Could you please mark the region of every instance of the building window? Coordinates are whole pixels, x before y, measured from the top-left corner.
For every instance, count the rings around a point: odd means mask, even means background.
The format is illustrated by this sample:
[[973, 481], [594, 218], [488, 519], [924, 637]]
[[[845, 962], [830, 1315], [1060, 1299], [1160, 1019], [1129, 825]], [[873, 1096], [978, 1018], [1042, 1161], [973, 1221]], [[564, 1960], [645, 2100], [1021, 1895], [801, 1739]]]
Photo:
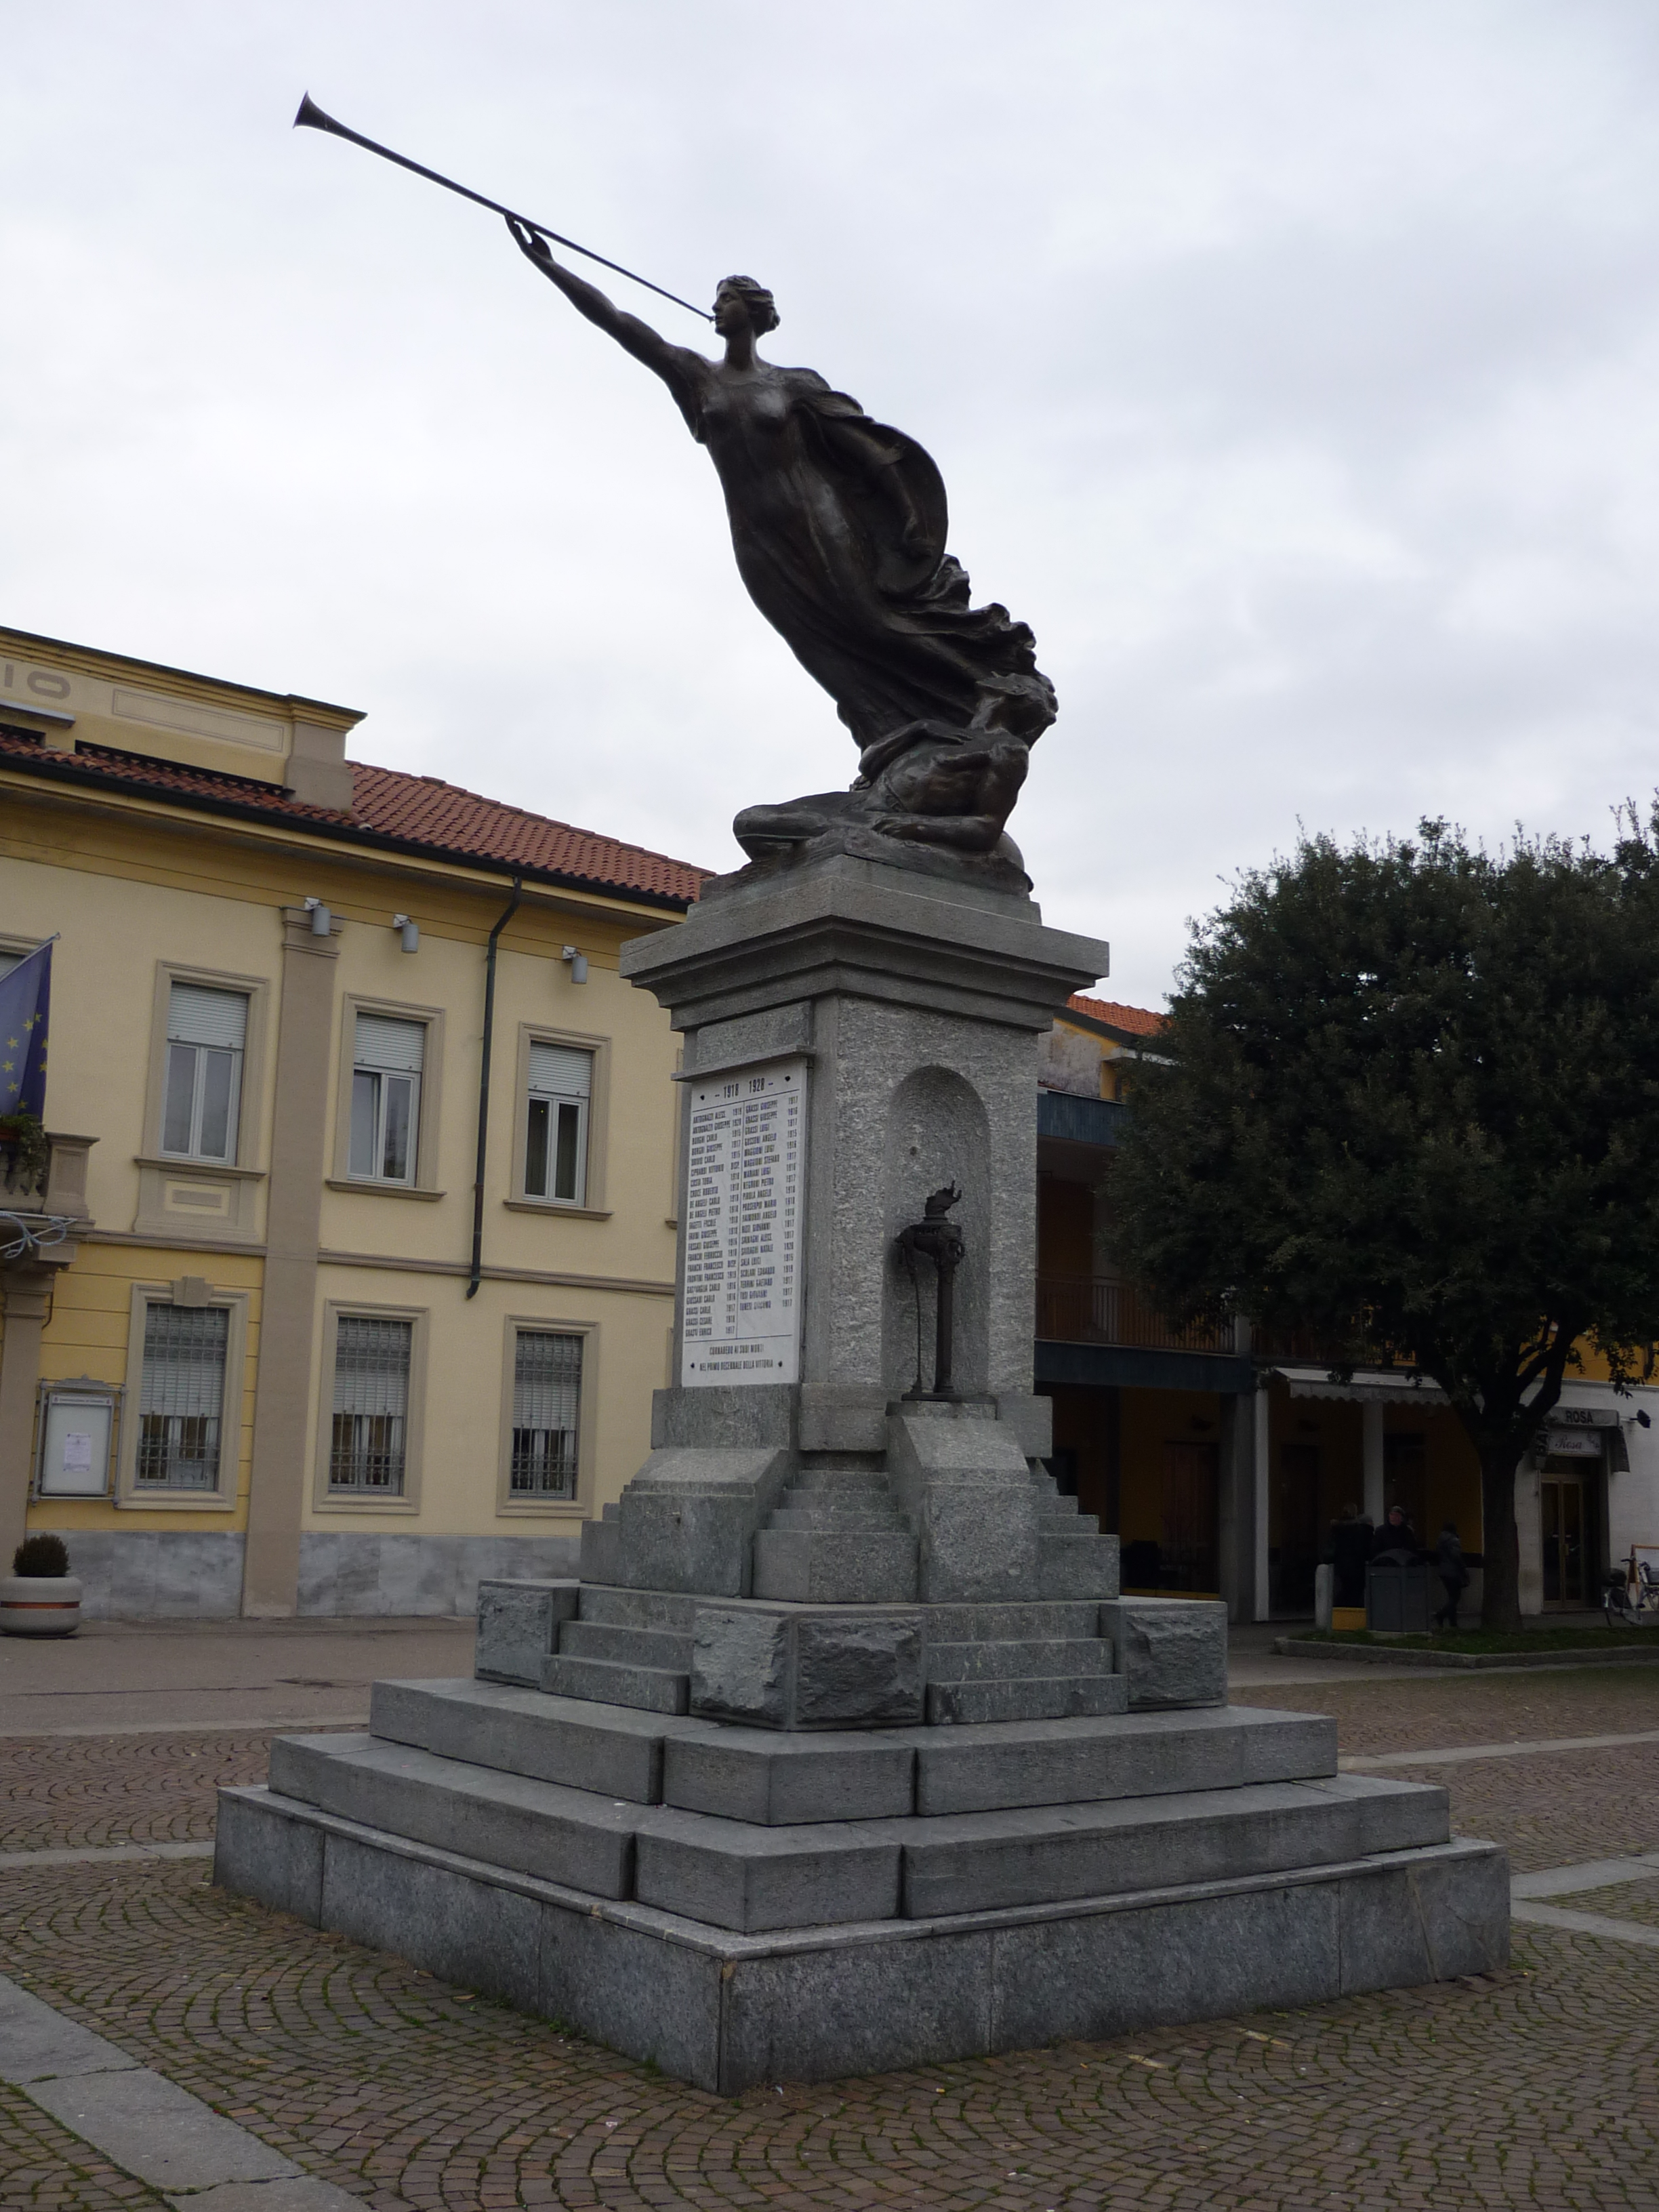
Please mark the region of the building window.
[[404, 1490], [413, 1326], [409, 1321], [340, 1314], [337, 1318], [331, 1435], [328, 1481], [331, 1492], [354, 1492], [374, 1496], [401, 1496]]
[[249, 1001], [244, 994], [174, 981], [170, 988], [167, 1039], [167, 1059], [161, 1151], [169, 1156], [233, 1164], [236, 1158], [238, 1121]]
[[350, 1177], [411, 1185], [416, 1176], [421, 1085], [426, 1037], [426, 1024], [360, 1012], [356, 1015], [349, 1165]]
[[583, 1340], [580, 1335], [520, 1328], [515, 1336], [509, 1493], [514, 1498], [574, 1500], [576, 1496]]
[[145, 1316], [138, 1431], [134, 1479], [137, 1490], [215, 1491], [218, 1486], [230, 1313], [223, 1306], [184, 1307], [165, 1303], [148, 1303]]
[[532, 1042], [529, 1048], [529, 1087], [526, 1154], [526, 1196], [580, 1205], [585, 1202], [587, 1176], [588, 1127], [594, 1057], [592, 1051], [558, 1044]]

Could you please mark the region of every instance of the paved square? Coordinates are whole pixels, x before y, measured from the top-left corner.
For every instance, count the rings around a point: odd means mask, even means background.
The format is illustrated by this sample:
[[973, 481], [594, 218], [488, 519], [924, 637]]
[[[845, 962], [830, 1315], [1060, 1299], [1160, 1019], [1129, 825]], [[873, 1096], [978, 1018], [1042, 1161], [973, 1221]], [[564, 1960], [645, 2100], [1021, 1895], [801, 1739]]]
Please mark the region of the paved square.
[[[1659, 2205], [1659, 2010], [1650, 1995], [1658, 1954], [1614, 1940], [1517, 1923], [1512, 1969], [1496, 1978], [833, 2085], [775, 2087], [727, 2101], [697, 2092], [370, 1952], [216, 1892], [202, 1858], [19, 1864], [7, 1870], [0, 1971], [365, 2205], [462, 2212], [520, 2206], [1172, 2208], [1642, 2207]], [[260, 1775], [265, 1739], [243, 1734], [0, 1741], [7, 1851], [207, 1838], [216, 1783]], [[1659, 1673], [1606, 1669], [1536, 1675], [1301, 1684], [1278, 1702], [1337, 1715], [1346, 1758], [1602, 1735], [1638, 1735], [1659, 1727]], [[1508, 1844], [1520, 1871], [1659, 1849], [1659, 1742], [1392, 1767], [1449, 1785], [1457, 1828]], [[0, 2093], [0, 2203], [67, 2212], [161, 2204], [19, 2098]], [[1651, 1929], [1659, 1914], [1659, 1880], [1593, 1891], [1564, 1901]]]

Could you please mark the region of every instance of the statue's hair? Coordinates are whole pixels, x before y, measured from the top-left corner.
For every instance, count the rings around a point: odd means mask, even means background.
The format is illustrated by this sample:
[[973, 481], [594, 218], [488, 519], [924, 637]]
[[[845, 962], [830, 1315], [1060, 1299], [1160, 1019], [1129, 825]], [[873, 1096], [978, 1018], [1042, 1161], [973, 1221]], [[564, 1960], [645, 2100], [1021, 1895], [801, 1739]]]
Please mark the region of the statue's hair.
[[716, 289], [735, 289], [742, 295], [748, 307], [757, 335], [763, 335], [778, 326], [780, 320], [772, 292], [750, 276], [732, 274], [722, 279]]

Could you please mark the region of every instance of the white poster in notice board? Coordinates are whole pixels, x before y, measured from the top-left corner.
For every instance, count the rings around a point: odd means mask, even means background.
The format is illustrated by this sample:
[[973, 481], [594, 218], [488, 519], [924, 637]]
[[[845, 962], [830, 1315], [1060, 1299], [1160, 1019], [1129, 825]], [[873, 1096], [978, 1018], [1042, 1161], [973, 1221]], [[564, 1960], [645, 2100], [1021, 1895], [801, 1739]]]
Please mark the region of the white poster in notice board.
[[112, 1395], [51, 1389], [46, 1395], [42, 1409], [40, 1457], [37, 1492], [43, 1497], [100, 1497], [107, 1492], [112, 1437], [114, 1404]]
[[687, 1387], [797, 1382], [799, 1370], [801, 1243], [807, 1106], [807, 1062], [799, 1058], [691, 1079], [685, 1201], [681, 1381]]

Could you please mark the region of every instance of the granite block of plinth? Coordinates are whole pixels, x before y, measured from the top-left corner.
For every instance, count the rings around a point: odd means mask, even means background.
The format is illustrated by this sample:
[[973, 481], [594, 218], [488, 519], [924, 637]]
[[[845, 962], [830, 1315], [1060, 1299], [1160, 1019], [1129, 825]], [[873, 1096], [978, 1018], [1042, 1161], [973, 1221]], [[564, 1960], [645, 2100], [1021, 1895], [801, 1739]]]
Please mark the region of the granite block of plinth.
[[1023, 1726], [957, 1727], [917, 1736], [916, 1810], [925, 1815], [1231, 1789], [1243, 1784], [1335, 1776], [1338, 1733], [1334, 1719], [1225, 1707], [1200, 1711], [1146, 1713], [1113, 1719], [1046, 1720]]
[[894, 1740], [884, 1733], [777, 1734], [695, 1724], [664, 1744], [663, 1801], [678, 1808], [768, 1826], [905, 1816], [913, 1809], [915, 1750], [908, 1739]]
[[495, 1578], [480, 1581], [477, 1592], [475, 1672], [477, 1679], [539, 1687], [542, 1662], [557, 1648], [559, 1625], [576, 1614], [580, 1584], [574, 1579], [541, 1582]]
[[1043, 1678], [958, 1680], [929, 1683], [927, 1692], [927, 1719], [933, 1726], [1036, 1721], [1075, 1717], [1116, 1715], [1126, 1711], [1127, 1686], [1121, 1675], [1079, 1675]]
[[830, 1528], [772, 1528], [759, 1530], [754, 1539], [754, 1596], [787, 1601], [838, 1604], [912, 1602], [916, 1597], [916, 1543], [903, 1529], [847, 1532]]
[[1044, 1599], [1115, 1599], [1119, 1595], [1120, 1553], [1116, 1535], [1100, 1535], [1079, 1528], [1044, 1525], [1038, 1529], [1040, 1593]]
[[236, 1893], [254, 1897], [271, 1910], [287, 1913], [314, 1927], [321, 1925], [324, 1832], [302, 1821], [271, 1817], [265, 1792], [222, 1789], [218, 1794], [213, 1868], [214, 1884]]
[[641, 1711], [556, 1698], [538, 1691], [462, 1680], [376, 1681], [371, 1692], [370, 1733], [377, 1739], [413, 1747], [443, 1757], [642, 1804], [658, 1803], [662, 1795], [665, 1717]]
[[1161, 1883], [1223, 1880], [1363, 1856], [1369, 1850], [1373, 1816], [1367, 1798], [1342, 1790], [1346, 1777], [1323, 1783], [1252, 1785], [1227, 1790], [955, 1816], [913, 1824], [905, 1847], [904, 1912], [922, 1918], [1153, 1887]]
[[[1076, 1902], [921, 1921], [886, 1920], [744, 1935], [630, 1901], [609, 1901], [349, 1824], [258, 1788], [222, 1793], [222, 1824], [234, 1801], [249, 1822], [310, 1829], [325, 1858], [323, 1923], [576, 2029], [726, 2098], [763, 2083], [831, 2080], [860, 2070], [932, 2065], [1073, 2038], [1106, 2039], [1151, 2027], [1332, 1999], [1342, 1993], [1502, 1968], [1508, 1955], [1508, 1866], [1496, 1847], [1467, 1840], [1382, 1857], [1095, 1897]], [[228, 1886], [252, 1895], [274, 1856], [250, 1853], [244, 1881], [228, 1866]], [[534, 1993], [524, 1965], [539, 1961]]]
[[923, 1717], [922, 1627], [920, 1615], [901, 1612], [808, 1611], [756, 1602], [739, 1607], [702, 1606], [698, 1608], [691, 1676], [691, 1711], [700, 1716], [769, 1728], [805, 1729], [903, 1725]]
[[892, 1917], [899, 1910], [901, 1842], [892, 1825], [852, 1822], [760, 1828], [745, 1823], [665, 1810], [650, 1815], [639, 1833], [634, 1893], [639, 1901], [709, 1924], [744, 1932]]
[[684, 1673], [669, 1669], [556, 1654], [543, 1662], [542, 1686], [549, 1694], [667, 1714], [683, 1714], [687, 1711], [688, 1678]]
[[1100, 1633], [1112, 1639], [1121, 1669], [1127, 1678], [1129, 1711], [1225, 1704], [1226, 1699], [1227, 1612], [1224, 1602], [1206, 1600], [1123, 1598], [1101, 1604]]
[[501, 1867], [566, 1882], [596, 1896], [618, 1898], [630, 1894], [637, 1809], [592, 1793], [491, 1770], [359, 1735], [276, 1738], [270, 1749], [271, 1790], [352, 1821]]

